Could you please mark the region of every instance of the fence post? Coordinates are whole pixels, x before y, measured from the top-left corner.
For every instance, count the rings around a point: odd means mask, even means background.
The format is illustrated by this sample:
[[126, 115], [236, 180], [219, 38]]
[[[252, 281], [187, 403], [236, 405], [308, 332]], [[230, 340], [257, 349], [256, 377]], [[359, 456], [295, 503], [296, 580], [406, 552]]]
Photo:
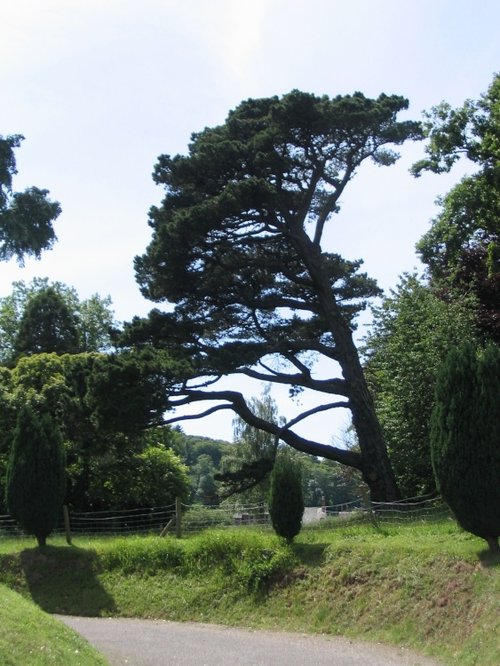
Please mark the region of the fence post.
[[176, 529], [176, 538], [180, 539], [182, 535], [181, 530], [182, 508], [181, 503], [181, 499], [177, 496], [175, 501], [176, 523], [175, 521]]
[[378, 528], [378, 522], [376, 513], [374, 505], [371, 501], [367, 491], [364, 487], [362, 490], [361, 488], [362, 501], [363, 505], [371, 523], [375, 528]]
[[67, 544], [72, 545], [70, 526], [69, 512], [68, 509], [67, 505], [63, 505], [63, 510], [64, 524]]

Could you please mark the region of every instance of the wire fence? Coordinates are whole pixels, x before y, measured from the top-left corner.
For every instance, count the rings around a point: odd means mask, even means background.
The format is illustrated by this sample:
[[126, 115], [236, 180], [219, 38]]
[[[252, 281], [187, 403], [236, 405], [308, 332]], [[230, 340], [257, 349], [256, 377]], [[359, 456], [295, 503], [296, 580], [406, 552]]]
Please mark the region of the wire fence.
[[361, 499], [335, 507], [321, 507], [320, 523], [326, 526], [333, 522], [340, 523], [347, 521], [398, 523], [423, 520], [427, 521], [440, 520], [451, 516], [451, 512], [440, 496], [433, 494], [432, 495], [420, 496], [392, 502], [367, 502]]
[[[199, 504], [187, 505], [178, 501], [168, 506], [86, 512], [69, 511], [67, 524], [62, 520], [53, 533], [57, 534], [114, 535], [139, 534], [155, 534], [160, 535], [198, 532], [209, 528], [244, 527], [256, 526], [262, 529], [272, 526], [267, 506], [263, 504], [244, 506], [238, 504], [204, 505]], [[429, 495], [387, 503], [372, 503], [360, 498], [351, 502], [321, 507], [305, 507], [303, 525], [332, 529], [348, 522], [398, 523], [419, 520], [441, 520], [452, 515], [439, 496]], [[0, 515], [0, 537], [21, 537], [26, 535], [13, 518], [7, 515]]]

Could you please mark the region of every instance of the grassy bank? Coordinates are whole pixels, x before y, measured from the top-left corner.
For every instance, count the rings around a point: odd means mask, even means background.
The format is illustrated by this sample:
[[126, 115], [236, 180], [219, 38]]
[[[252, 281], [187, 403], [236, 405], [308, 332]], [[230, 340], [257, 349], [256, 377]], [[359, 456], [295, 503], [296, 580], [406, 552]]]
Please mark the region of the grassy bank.
[[42, 611], [36, 606], [4, 586], [0, 584], [0, 663], [4, 666], [17, 666], [24, 664], [31, 666], [40, 666], [66, 664], [77, 666], [103, 666], [108, 663], [81, 637]]
[[213, 622], [250, 627], [336, 634], [405, 646], [433, 655], [450, 664], [500, 664], [499, 631], [500, 568], [485, 554], [482, 541], [458, 530], [450, 520], [439, 523], [378, 527], [359, 525], [304, 530], [292, 548], [267, 532], [244, 530], [213, 531], [178, 541], [172, 538], [79, 539], [73, 548], [57, 543], [40, 550], [15, 542], [0, 542], [0, 580], [49, 612], [89, 615], [130, 616]]

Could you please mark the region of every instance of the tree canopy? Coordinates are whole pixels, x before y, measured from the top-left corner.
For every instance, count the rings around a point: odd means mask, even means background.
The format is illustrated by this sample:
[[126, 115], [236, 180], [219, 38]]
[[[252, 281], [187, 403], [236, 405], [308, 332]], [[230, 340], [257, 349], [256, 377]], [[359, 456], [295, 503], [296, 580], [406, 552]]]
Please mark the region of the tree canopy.
[[31, 282], [17, 281], [13, 283], [11, 293], [0, 299], [0, 363], [12, 366], [21, 355], [43, 352], [94, 352], [109, 351], [111, 347], [111, 330], [115, 325], [110, 296], [102, 297], [95, 293], [90, 298], [81, 300], [75, 289], [59, 282], [51, 282], [46, 278], [34, 278]]
[[123, 459], [126, 450], [132, 457], [144, 448], [144, 430], [162, 422], [168, 390], [169, 363], [147, 350], [141, 353], [125, 352], [119, 355], [91, 353], [57, 355], [42, 353], [21, 358], [13, 369], [0, 368], [0, 487], [16, 425], [16, 419], [24, 404], [35, 403], [40, 414], [49, 414], [64, 438], [69, 474], [68, 499], [80, 508], [85, 503], [92, 471], [91, 460], [106, 455], [108, 463], [112, 458]]
[[500, 156], [500, 75], [496, 74], [487, 92], [477, 101], [468, 100], [456, 110], [445, 102], [435, 107], [426, 115], [425, 131], [428, 137], [427, 157], [413, 165], [413, 172], [417, 177], [424, 171], [439, 173], [449, 171], [458, 160], [464, 157], [468, 159], [475, 169], [474, 173], [466, 176], [440, 200], [441, 211], [417, 245], [418, 251], [436, 288], [446, 292], [454, 291], [461, 295], [473, 293], [476, 298], [476, 319], [486, 338], [500, 342]]
[[48, 190], [31, 187], [22, 192], [13, 192], [12, 187], [12, 178], [17, 173], [14, 149], [19, 147], [24, 137], [20, 135], [4, 136], [0, 135], [0, 260], [8, 260], [15, 256], [21, 264], [26, 255], [39, 258], [42, 251], [51, 248], [56, 239], [52, 224], [61, 212], [61, 208], [58, 202], [53, 202], [48, 199]]
[[76, 353], [80, 350], [79, 337], [76, 317], [71, 313], [63, 298], [53, 289], [49, 287], [39, 293], [30, 300], [20, 321], [14, 349], [16, 356], [43, 353]]
[[404, 275], [397, 288], [384, 298], [380, 307], [374, 308], [374, 319], [365, 343], [367, 377], [374, 396], [376, 409], [384, 432], [389, 453], [401, 491], [406, 498], [433, 492], [435, 487], [430, 454], [430, 418], [434, 403], [435, 384], [442, 360], [450, 349], [467, 340], [474, 341], [477, 336], [471, 310], [463, 300], [450, 301], [439, 298], [428, 285], [421, 282], [416, 275]]
[[[352, 336], [355, 314], [364, 307], [366, 299], [379, 293], [375, 282], [359, 271], [362, 261], [344, 258], [324, 248], [324, 231], [339, 211], [341, 195], [365, 159], [386, 167], [398, 158], [392, 146], [420, 137], [420, 124], [412, 121], [399, 122], [396, 115], [408, 106], [404, 97], [383, 95], [371, 100], [360, 93], [330, 98], [294, 91], [280, 98], [248, 99], [231, 112], [223, 125], [193, 134], [188, 155], [160, 155], [153, 179], [167, 191], [162, 205], [151, 209], [150, 216], [153, 238], [145, 254], [136, 258], [137, 279], [144, 295], [154, 301], [175, 303], [173, 312], [152, 311], [147, 320], [136, 320], [126, 329], [123, 344], [152, 344], [190, 361], [191, 371], [171, 397], [172, 407], [199, 401], [217, 401], [205, 413], [231, 408], [247, 423], [271, 433], [298, 450], [339, 461], [361, 470], [375, 500], [394, 499], [398, 492]], [[213, 384], [220, 376], [241, 374], [261, 381], [288, 385], [292, 393], [311, 390], [324, 399], [321, 405], [297, 416], [283, 426], [255, 416], [240, 391], [217, 391]], [[361, 452], [346, 450], [300, 436], [293, 427], [310, 414], [339, 408], [350, 408]], [[321, 366], [328, 376], [315, 372]]]

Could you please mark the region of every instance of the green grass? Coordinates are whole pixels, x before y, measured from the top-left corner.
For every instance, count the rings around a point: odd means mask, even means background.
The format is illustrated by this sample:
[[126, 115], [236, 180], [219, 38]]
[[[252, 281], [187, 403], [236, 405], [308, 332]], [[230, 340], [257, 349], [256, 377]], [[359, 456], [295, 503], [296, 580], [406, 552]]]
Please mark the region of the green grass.
[[101, 616], [128, 616], [211, 622], [248, 627], [343, 635], [408, 647], [439, 658], [443, 663], [489, 665], [500, 664], [499, 625], [500, 564], [487, 555], [482, 541], [458, 529], [450, 519], [437, 522], [416, 522], [400, 525], [334, 524], [325, 527], [304, 529], [291, 547], [268, 531], [252, 529], [211, 530], [183, 539], [148, 537], [77, 539], [71, 548], [58, 539], [44, 549], [33, 548], [33, 542], [0, 541], [0, 580], [49, 612]]
[[23, 665], [38, 666], [70, 664], [76, 666], [103, 666], [109, 663], [80, 636], [56, 620], [16, 593], [0, 584], [0, 663], [4, 666], [18, 666]]

